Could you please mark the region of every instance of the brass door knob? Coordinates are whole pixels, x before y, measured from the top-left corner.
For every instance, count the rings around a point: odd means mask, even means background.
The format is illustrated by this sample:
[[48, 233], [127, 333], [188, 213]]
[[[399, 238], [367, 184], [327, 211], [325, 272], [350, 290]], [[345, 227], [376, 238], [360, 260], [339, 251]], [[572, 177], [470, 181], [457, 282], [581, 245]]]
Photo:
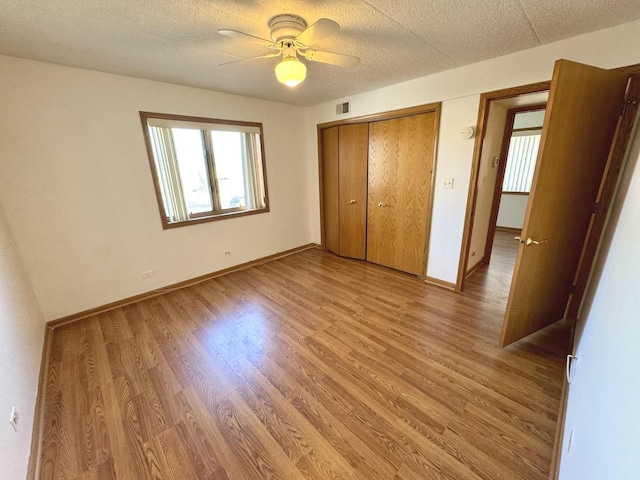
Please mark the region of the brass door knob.
[[387, 205], [387, 204], [383, 202], [380, 202], [376, 205], [379, 207], [386, 207]]
[[356, 202], [356, 200], [354, 199], [352, 199], [344, 203], [349, 204], [355, 204]]
[[549, 241], [545, 239], [538, 241], [534, 240], [532, 237], [528, 237], [525, 243], [526, 243], [526, 246], [537, 245], [541, 244], [542, 243], [546, 243]]

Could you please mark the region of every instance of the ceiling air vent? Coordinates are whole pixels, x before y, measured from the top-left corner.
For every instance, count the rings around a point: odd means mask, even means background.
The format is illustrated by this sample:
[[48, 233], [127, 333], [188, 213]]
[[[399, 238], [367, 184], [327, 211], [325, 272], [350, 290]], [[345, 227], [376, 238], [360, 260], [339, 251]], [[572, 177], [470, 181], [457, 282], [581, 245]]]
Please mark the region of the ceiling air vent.
[[339, 115], [350, 113], [350, 100], [346, 102], [337, 104], [336, 107], [336, 114]]

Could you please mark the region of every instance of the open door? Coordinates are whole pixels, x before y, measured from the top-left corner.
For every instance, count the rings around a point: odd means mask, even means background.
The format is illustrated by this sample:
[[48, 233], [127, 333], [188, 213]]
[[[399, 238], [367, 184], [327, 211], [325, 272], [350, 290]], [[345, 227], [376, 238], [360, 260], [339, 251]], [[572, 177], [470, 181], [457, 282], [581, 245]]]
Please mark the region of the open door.
[[555, 65], [536, 168], [526, 213], [500, 340], [501, 347], [508, 345], [563, 318], [580, 258], [581, 253], [618, 120], [621, 115], [628, 74], [601, 69], [564, 60], [558, 60]]

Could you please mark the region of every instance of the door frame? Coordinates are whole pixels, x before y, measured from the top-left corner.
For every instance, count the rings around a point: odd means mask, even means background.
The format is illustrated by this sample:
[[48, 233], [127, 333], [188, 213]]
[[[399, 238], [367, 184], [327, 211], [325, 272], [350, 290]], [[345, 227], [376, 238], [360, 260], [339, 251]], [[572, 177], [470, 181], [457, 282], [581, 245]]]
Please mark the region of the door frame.
[[497, 228], [497, 221], [501, 200], [502, 190], [502, 186], [506, 169], [508, 153], [513, 133], [513, 127], [516, 114], [526, 112], [538, 111], [546, 108], [546, 103], [542, 104], [534, 104], [527, 106], [515, 107], [507, 111], [507, 118], [503, 135], [500, 157], [494, 192], [487, 236], [485, 244], [485, 249], [482, 260], [479, 264], [484, 265], [490, 264], [491, 253], [493, 245], [495, 233]]
[[434, 147], [434, 157], [433, 166], [430, 178], [429, 195], [429, 209], [427, 223], [427, 239], [425, 251], [425, 270], [421, 278], [426, 278], [426, 263], [428, 259], [432, 215], [433, 211], [433, 204], [435, 189], [435, 177], [438, 147], [441, 106], [443, 102], [435, 102], [411, 107], [354, 117], [317, 124], [318, 164], [319, 192], [320, 223], [321, 231], [321, 248], [326, 251], [325, 224], [324, 183], [323, 131], [331, 127], [354, 124], [375, 122], [394, 119], [427, 113], [435, 113], [436, 117]]
[[478, 183], [483, 145], [485, 138], [491, 102], [520, 96], [548, 91], [551, 84], [550, 80], [531, 84], [488, 92], [481, 94], [476, 131], [476, 135], [472, 160], [470, 181], [467, 202], [459, 264], [455, 289], [458, 293], [463, 290], [467, 264], [471, 246], [471, 237], [476, 210], [478, 189]]

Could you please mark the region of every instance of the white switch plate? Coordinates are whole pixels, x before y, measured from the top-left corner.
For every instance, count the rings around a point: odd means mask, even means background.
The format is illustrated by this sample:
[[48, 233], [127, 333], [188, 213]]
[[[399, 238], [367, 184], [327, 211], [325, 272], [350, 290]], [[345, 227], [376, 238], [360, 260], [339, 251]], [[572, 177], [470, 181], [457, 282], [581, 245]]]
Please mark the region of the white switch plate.
[[442, 182], [442, 188], [445, 189], [453, 189], [454, 178], [444, 178]]

